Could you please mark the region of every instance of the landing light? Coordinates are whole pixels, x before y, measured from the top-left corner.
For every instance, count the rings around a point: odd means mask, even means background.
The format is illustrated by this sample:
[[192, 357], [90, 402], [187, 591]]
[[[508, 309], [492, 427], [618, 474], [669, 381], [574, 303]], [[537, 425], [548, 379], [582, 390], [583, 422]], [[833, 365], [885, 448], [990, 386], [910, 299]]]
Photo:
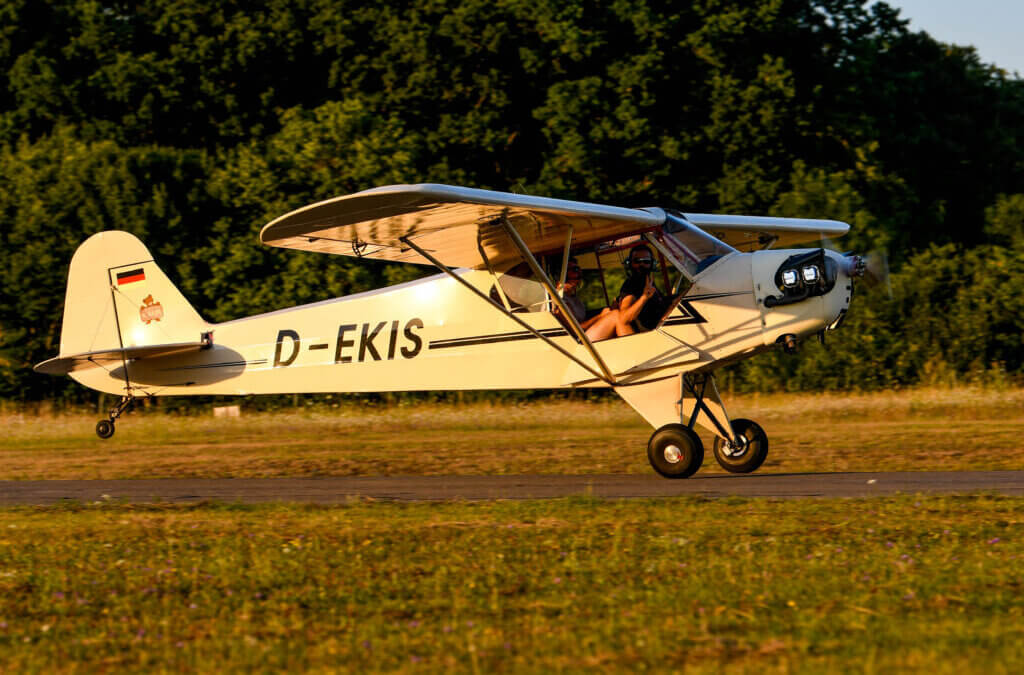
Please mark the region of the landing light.
[[789, 287], [793, 287], [797, 285], [798, 281], [798, 276], [796, 270], [785, 270], [782, 274], [782, 279], [784, 286]]
[[808, 266], [802, 268], [802, 274], [805, 283], [810, 284], [816, 283], [818, 281], [820, 274], [817, 266]]

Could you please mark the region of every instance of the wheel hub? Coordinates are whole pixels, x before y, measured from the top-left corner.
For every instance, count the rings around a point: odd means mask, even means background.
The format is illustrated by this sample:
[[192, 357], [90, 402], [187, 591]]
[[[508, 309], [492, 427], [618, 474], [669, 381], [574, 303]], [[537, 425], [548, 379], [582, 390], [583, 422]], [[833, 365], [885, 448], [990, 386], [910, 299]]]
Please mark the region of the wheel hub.
[[667, 445], [664, 450], [664, 454], [665, 460], [671, 464], [678, 463], [682, 458], [682, 451], [677, 445]]
[[742, 435], [736, 434], [737, 442], [725, 441], [724, 446], [725, 454], [731, 458], [737, 458], [743, 455], [747, 451], [748, 445], [748, 439]]

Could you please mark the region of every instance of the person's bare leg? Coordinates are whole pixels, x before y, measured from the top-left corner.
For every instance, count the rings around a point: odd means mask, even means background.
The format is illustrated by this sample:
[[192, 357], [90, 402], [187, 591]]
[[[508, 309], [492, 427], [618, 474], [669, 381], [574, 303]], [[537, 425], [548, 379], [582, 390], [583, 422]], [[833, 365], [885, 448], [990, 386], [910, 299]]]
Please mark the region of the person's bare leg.
[[615, 325], [615, 334], [619, 337], [634, 334], [635, 331], [630, 323], [624, 321], [621, 313], [617, 311], [615, 316], [616, 320]]
[[611, 311], [609, 308], [605, 307], [601, 312], [601, 313], [590, 318], [581, 323], [581, 327], [585, 331], [594, 325], [605, 315]]
[[595, 342], [604, 340], [615, 335], [616, 329], [618, 322], [618, 310], [611, 310], [601, 315], [598, 320], [589, 327], [586, 331], [586, 335], [591, 342]]

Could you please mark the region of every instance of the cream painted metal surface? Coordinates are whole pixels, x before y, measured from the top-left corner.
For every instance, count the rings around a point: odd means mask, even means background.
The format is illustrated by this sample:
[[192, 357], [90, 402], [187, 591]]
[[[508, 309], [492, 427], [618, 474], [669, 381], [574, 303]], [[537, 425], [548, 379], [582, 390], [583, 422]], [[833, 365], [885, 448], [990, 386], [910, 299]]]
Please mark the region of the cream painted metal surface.
[[755, 295], [760, 309], [764, 344], [772, 345], [784, 334], [806, 335], [820, 331], [823, 317], [832, 317], [824, 325], [829, 326], [841, 313], [849, 308], [852, 292], [852, 282], [848, 276], [838, 279], [832, 291], [826, 295], [809, 298], [799, 303], [771, 308], [764, 305], [767, 295], [779, 294], [774, 281], [775, 271], [795, 251], [771, 250], [751, 253], [751, 264]]
[[[701, 234], [691, 245], [713, 244], [714, 254], [693, 255], [686, 245], [687, 228], [698, 225], [738, 244], [840, 235], [847, 226], [830, 221], [696, 215], [686, 221], [661, 209], [632, 209], [447, 186], [423, 185], [380, 188], [321, 202], [283, 216], [263, 228], [261, 240], [272, 245], [379, 259], [439, 265], [445, 274], [387, 288], [217, 324], [206, 323], [154, 262], [147, 248], [131, 234], [114, 231], [95, 234], [81, 245], [71, 261], [59, 355], [37, 366], [42, 373], [67, 374], [87, 387], [127, 397], [110, 418], [110, 427], [133, 397], [167, 395], [304, 393], [533, 388], [612, 387], [654, 427], [698, 423], [730, 441], [729, 419], [712, 380], [706, 394], [688, 404], [684, 389], [722, 365], [767, 349], [788, 335], [798, 339], [825, 330], [850, 306], [850, 266], [837, 253], [812, 249], [741, 251]], [[592, 343], [575, 320], [562, 322], [549, 309], [563, 303], [535, 255], [546, 252], [564, 268], [570, 248], [598, 263], [620, 242], [648, 238], [690, 286], [657, 329]], [[786, 262], [809, 254], [834, 277], [834, 286], [797, 302], [776, 281]], [[534, 279], [502, 275], [525, 257]], [[685, 267], [674, 256], [690, 255]], [[522, 303], [526, 311], [508, 311]]]

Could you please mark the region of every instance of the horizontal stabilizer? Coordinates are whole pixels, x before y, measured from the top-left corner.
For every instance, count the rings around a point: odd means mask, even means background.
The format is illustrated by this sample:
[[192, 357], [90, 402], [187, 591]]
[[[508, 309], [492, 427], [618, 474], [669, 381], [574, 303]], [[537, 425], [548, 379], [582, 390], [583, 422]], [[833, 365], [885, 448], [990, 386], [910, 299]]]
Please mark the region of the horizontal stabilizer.
[[113, 349], [87, 352], [66, 356], [59, 356], [40, 363], [33, 367], [35, 371], [52, 375], [62, 375], [90, 368], [120, 365], [124, 360], [150, 359], [164, 357], [202, 349], [209, 346], [209, 342], [195, 342], [127, 347], [122, 349]]

